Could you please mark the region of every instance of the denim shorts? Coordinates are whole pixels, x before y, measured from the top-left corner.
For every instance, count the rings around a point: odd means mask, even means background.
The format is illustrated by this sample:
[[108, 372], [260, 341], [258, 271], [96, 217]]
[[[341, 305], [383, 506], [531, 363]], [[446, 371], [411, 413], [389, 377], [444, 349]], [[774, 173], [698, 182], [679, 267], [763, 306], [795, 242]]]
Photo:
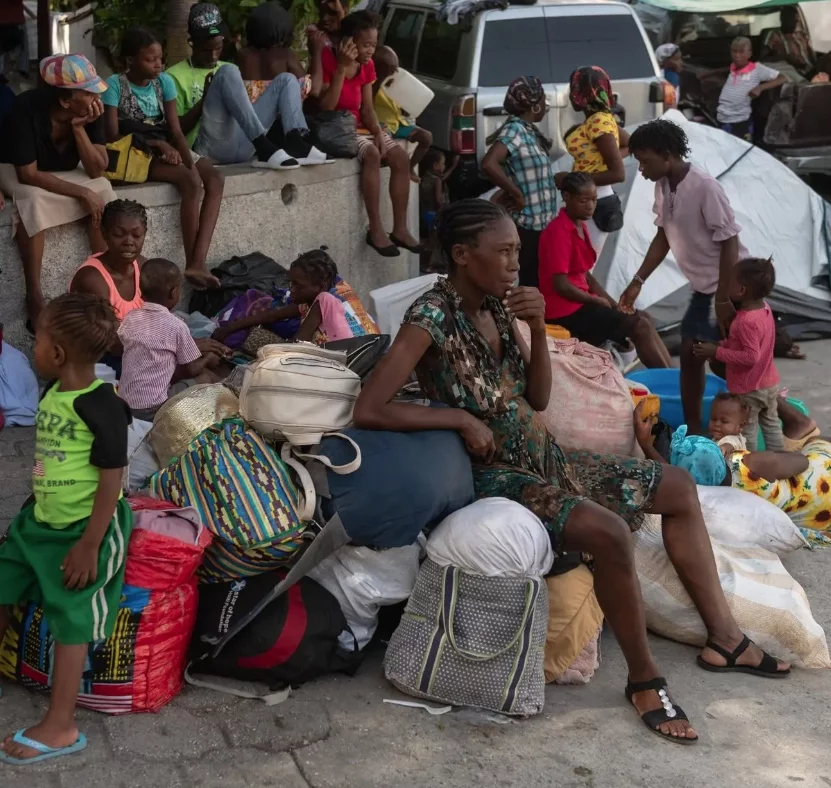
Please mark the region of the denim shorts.
[[681, 322], [681, 335], [682, 339], [706, 342], [717, 342], [721, 340], [721, 333], [714, 315], [714, 300], [715, 294], [705, 294], [694, 291], [691, 300]]

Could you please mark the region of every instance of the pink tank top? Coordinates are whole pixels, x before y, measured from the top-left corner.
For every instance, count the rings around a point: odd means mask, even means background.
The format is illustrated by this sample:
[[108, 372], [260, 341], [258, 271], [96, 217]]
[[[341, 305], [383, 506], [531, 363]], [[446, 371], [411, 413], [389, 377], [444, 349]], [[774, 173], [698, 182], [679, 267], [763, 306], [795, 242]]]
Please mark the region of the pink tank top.
[[107, 284], [109, 292], [109, 300], [119, 320], [123, 320], [128, 313], [143, 306], [144, 302], [140, 292], [140, 270], [137, 261], [133, 262], [135, 286], [135, 294], [133, 300], [127, 301], [121, 296], [110, 274], [100, 260], [100, 253], [89, 257], [76, 272], [88, 267], [93, 268], [99, 272]]

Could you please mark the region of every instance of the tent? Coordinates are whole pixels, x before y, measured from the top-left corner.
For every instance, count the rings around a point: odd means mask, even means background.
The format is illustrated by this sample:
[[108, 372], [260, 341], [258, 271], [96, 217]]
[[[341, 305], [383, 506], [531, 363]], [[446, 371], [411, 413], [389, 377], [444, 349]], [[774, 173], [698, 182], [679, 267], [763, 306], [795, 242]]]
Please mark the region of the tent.
[[[752, 255], [773, 257], [777, 278], [776, 288], [768, 302], [788, 325], [810, 327], [813, 331], [831, 336], [831, 280], [828, 273], [831, 260], [831, 206], [784, 165], [763, 150], [718, 129], [689, 121], [679, 111], [671, 110], [664, 117], [684, 127], [689, 139], [692, 163], [717, 178], [724, 187], [742, 229], [740, 240]], [[624, 205], [624, 228], [607, 237], [593, 273], [613, 297], [619, 296], [640, 266], [655, 232], [653, 211], [654, 185], [639, 175], [636, 162], [632, 156], [627, 162], [627, 178], [617, 191]], [[670, 254], [644, 285], [637, 306], [649, 312], [659, 328], [667, 331], [678, 326], [690, 296], [689, 285]], [[554, 166], [558, 171], [571, 169], [571, 157], [562, 157]]]

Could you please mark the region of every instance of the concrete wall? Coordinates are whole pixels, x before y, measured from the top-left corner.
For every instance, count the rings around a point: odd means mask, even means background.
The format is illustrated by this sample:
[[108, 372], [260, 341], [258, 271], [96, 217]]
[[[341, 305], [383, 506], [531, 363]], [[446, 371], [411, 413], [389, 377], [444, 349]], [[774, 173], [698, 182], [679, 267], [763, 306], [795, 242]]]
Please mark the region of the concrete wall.
[[[403, 250], [398, 258], [382, 258], [365, 244], [367, 221], [359, 186], [359, 169], [357, 161], [339, 161], [333, 164], [299, 169], [278, 173], [238, 165], [221, 168], [226, 177], [223, 205], [209, 255], [209, 266], [233, 256], [259, 250], [286, 266], [300, 253], [326, 244], [343, 277], [352, 284], [368, 305], [368, 291], [418, 274], [418, 257]], [[117, 189], [118, 196], [140, 201], [148, 208], [148, 233], [143, 253], [147, 257], [165, 257], [184, 265], [179, 219], [179, 196], [174, 187], [159, 183]], [[12, 235], [12, 209], [8, 206], [0, 215], [0, 319], [5, 325], [5, 339], [26, 352], [32, 344], [25, 330], [24, 288], [20, 259]], [[42, 278], [45, 295], [51, 298], [67, 290], [73, 272], [90, 254], [85, 230], [81, 222], [47, 230]], [[389, 172], [385, 168], [382, 172], [382, 212], [386, 228], [392, 230], [391, 209], [387, 192]], [[409, 221], [411, 231], [417, 236], [417, 187], [411, 187]]]

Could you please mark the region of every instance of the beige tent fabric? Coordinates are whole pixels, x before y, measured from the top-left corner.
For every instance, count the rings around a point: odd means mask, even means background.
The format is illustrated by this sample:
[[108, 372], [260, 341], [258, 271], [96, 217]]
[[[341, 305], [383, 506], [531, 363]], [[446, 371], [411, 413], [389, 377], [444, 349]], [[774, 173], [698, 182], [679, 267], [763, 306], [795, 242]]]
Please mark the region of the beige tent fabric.
[[[74, 198], [49, 192], [41, 188], [22, 184], [18, 180], [14, 166], [6, 163], [0, 163], [0, 190], [13, 199], [15, 208], [11, 233], [15, 235], [20, 221], [30, 237], [49, 228], [71, 223], [85, 217], [88, 213], [82, 203]], [[110, 182], [104, 178], [90, 179], [82, 168], [66, 172], [55, 172], [50, 174], [63, 180], [83, 186], [95, 192], [102, 200], [105, 205], [117, 198]]]

